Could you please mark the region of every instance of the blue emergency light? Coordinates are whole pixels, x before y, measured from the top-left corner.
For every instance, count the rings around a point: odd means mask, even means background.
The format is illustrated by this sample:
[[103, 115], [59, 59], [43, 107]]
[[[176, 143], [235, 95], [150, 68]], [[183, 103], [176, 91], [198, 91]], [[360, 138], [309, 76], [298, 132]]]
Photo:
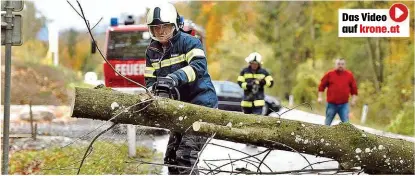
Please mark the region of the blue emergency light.
[[118, 18], [113, 17], [112, 19], [111, 17], [111, 21], [109, 22], [111, 22], [111, 26], [118, 26]]
[[178, 23], [179, 28], [182, 28], [183, 30], [184, 24], [184, 18], [185, 17], [181, 16], [179, 18], [179, 25]]

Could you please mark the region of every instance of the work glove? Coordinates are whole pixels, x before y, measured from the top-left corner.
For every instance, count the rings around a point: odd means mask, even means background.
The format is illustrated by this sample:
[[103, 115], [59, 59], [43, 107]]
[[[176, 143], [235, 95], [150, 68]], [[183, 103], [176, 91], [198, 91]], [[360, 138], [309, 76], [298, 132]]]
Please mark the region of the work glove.
[[263, 79], [262, 78], [259, 82], [259, 85], [264, 86], [266, 83], [267, 82]]
[[171, 89], [177, 86], [178, 85], [176, 77], [173, 75], [169, 75], [165, 77], [158, 77], [157, 80], [157, 84], [161, 85], [165, 85], [170, 89]]
[[148, 87], [146, 88], [151, 92], [153, 92], [154, 89], [153, 88], [154, 84]]
[[247, 82], [246, 88], [248, 89], [246, 90], [252, 90], [253, 86], [253, 82]]
[[252, 91], [256, 93], [259, 89], [260, 87], [260, 85], [258, 84], [254, 84], [252, 87]]

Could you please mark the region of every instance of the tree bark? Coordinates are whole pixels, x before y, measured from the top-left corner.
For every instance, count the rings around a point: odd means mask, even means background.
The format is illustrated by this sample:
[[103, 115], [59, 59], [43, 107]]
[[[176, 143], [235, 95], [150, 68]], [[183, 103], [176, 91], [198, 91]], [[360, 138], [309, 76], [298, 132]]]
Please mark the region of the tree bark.
[[[385, 137], [372, 134], [360, 130], [349, 124], [342, 124], [331, 127], [303, 122], [255, 115], [251, 115], [208, 108], [178, 101], [157, 97], [152, 101], [148, 101], [151, 97], [145, 94], [132, 95], [106, 89], [98, 89], [76, 88], [72, 110], [72, 117], [105, 120], [110, 120], [114, 122], [164, 128], [171, 130], [184, 132], [189, 127], [193, 126], [193, 133], [208, 136], [215, 132], [217, 139], [250, 144], [281, 150], [291, 150], [282, 146], [276, 145], [273, 141], [285, 144], [302, 153], [336, 159], [344, 169], [361, 166], [368, 174], [414, 174], [414, 143], [404, 140]], [[131, 107], [128, 111], [124, 109], [139, 102], [145, 102], [139, 105]], [[116, 113], [120, 115], [113, 118]]]
[[367, 44], [369, 56], [369, 61], [371, 64], [371, 68], [373, 71], [373, 79], [375, 83], [376, 90], [379, 91], [380, 91], [381, 87], [380, 80], [379, 82], [378, 72], [376, 64], [376, 50], [375, 46], [372, 45], [371, 40], [370, 38], [367, 38]]
[[310, 3], [310, 32], [312, 44], [311, 45], [311, 51], [312, 67], [314, 70], [315, 66], [316, 56], [315, 51], [315, 44], [314, 46], [316, 36], [315, 35], [315, 29], [314, 20], [313, 16], [314, 18], [313, 7], [313, 1], [308, 2]]

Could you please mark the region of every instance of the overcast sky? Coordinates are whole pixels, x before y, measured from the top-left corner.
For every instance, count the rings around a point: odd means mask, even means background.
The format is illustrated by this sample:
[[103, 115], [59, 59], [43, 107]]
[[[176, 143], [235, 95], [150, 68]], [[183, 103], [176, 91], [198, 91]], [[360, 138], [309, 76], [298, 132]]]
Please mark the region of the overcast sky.
[[[150, 7], [163, 1], [167, 1], [172, 2], [172, 0], [78, 0], [82, 6], [85, 14], [87, 18], [92, 24], [96, 24], [101, 17], [104, 19], [99, 24], [110, 24], [110, 17], [118, 17], [122, 13], [126, 13], [136, 15], [141, 15], [145, 13], [146, 7]], [[34, 0], [35, 5], [38, 10], [49, 19], [53, 20], [54, 25], [55, 25], [61, 30], [69, 28], [85, 29], [85, 25], [83, 21], [72, 8], [67, 2], [67, 0]], [[68, 1], [78, 9], [78, 4], [77, 6], [76, 0], [70, 0]]]

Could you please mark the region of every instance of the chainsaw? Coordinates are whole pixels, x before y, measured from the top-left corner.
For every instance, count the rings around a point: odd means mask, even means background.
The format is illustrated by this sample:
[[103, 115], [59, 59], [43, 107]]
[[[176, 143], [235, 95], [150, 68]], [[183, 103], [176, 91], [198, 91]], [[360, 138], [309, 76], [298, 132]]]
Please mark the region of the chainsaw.
[[258, 93], [260, 86], [257, 80], [253, 81], [251, 82], [253, 82], [251, 91], [250, 92], [248, 95], [248, 99], [250, 100], [254, 100], [255, 99], [255, 95]]
[[163, 97], [175, 100], [180, 100], [181, 96], [180, 97], [180, 93], [176, 86], [172, 88], [163, 77], [158, 77], [156, 82], [153, 84], [151, 92], [156, 96]]

